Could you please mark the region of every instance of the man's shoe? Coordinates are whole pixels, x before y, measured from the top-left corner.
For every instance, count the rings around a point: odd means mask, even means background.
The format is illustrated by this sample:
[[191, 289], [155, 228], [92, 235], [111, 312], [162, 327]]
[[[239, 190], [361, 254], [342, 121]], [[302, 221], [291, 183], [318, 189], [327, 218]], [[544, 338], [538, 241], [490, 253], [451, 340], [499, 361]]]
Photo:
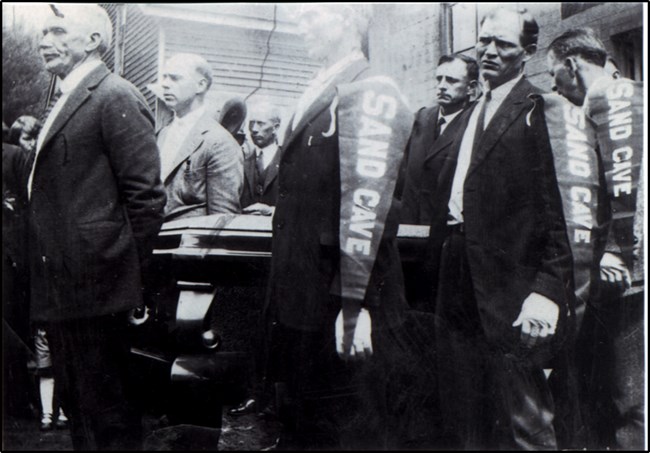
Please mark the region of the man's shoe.
[[40, 430], [43, 431], [49, 431], [53, 429], [53, 427], [52, 414], [47, 414], [47, 413], [42, 416], [40, 424]]
[[256, 408], [256, 403], [255, 399], [248, 399], [238, 406], [227, 411], [230, 416], [238, 416], [250, 414], [255, 412]]
[[65, 415], [61, 414], [58, 418], [55, 424], [57, 429], [67, 429], [69, 424], [69, 422]]

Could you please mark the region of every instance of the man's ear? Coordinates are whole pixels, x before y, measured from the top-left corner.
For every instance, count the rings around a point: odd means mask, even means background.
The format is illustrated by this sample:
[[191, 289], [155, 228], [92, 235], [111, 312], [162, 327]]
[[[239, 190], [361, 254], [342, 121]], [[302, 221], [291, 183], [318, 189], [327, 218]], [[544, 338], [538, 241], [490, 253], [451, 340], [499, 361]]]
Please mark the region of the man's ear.
[[535, 54], [537, 50], [537, 44], [529, 44], [528, 46], [524, 47], [524, 53], [525, 53], [523, 61], [526, 62], [532, 58]]
[[98, 49], [102, 42], [102, 38], [100, 34], [101, 33], [95, 32], [90, 35], [88, 43], [85, 48], [86, 52], [92, 52]]
[[202, 94], [207, 92], [208, 88], [208, 82], [205, 78], [201, 78], [198, 82], [198, 84], [196, 94]]
[[571, 56], [565, 58], [564, 62], [564, 66], [568, 74], [571, 78], [576, 78], [579, 69], [579, 65], [578, 62], [575, 57]]
[[473, 80], [468, 83], [467, 90], [467, 94], [469, 98], [470, 101], [477, 98], [478, 94], [479, 84], [478, 80]]

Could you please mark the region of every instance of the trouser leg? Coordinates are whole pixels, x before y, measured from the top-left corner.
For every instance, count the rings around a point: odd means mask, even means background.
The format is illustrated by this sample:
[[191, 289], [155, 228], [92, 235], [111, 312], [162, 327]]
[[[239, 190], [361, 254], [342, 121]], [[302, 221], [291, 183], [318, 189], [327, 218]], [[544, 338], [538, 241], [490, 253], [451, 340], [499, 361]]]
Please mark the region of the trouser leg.
[[69, 418], [74, 450], [139, 450], [141, 446], [141, 421], [139, 415], [131, 405], [127, 393], [127, 383], [129, 351], [126, 314], [118, 314], [94, 318], [54, 323], [50, 323], [47, 328], [53, 359], [53, 366], [57, 383], [62, 386], [63, 405]]

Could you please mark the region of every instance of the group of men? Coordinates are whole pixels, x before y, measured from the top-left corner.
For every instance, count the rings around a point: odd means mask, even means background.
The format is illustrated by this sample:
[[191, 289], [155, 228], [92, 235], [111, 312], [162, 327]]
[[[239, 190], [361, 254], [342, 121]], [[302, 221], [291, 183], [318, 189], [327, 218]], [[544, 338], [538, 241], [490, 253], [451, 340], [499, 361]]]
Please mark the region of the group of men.
[[[537, 51], [538, 25], [528, 12], [498, 8], [482, 19], [476, 47], [477, 60], [459, 55], [441, 57], [436, 71], [438, 107], [420, 110], [414, 118], [394, 81], [371, 70], [366, 55], [370, 5], [301, 4], [298, 29], [311, 55], [323, 68], [301, 96], [278, 149], [279, 114], [268, 105], [250, 118], [249, 129], [256, 148], [245, 155], [235, 140], [205, 111], [204, 98], [213, 81], [208, 63], [197, 55], [179, 54], [168, 60], [162, 75], [163, 98], [175, 117], [156, 137], [153, 119], [140, 92], [107, 69], [99, 57], [111, 43], [111, 23], [105, 11], [96, 5], [56, 6], [44, 29], [40, 48], [47, 70], [59, 77], [61, 93], [44, 122], [26, 179], [32, 319], [44, 323], [50, 341], [56, 378], [65, 384], [64, 398], [75, 449], [139, 449], [141, 426], [128, 394], [128, 336], [125, 331], [129, 311], [142, 305], [142, 283], [154, 239], [164, 220], [221, 212], [273, 214], [273, 240], [266, 315], [278, 323], [276, 380], [287, 384], [279, 412], [283, 426], [279, 449], [393, 448], [402, 445], [395, 427], [402, 415], [394, 403], [410, 346], [404, 321], [409, 310], [396, 240], [399, 222], [429, 224], [425, 286], [435, 315], [436, 386], [443, 423], [441, 436], [450, 448], [558, 449], [554, 394], [544, 371], [570, 349], [577, 328], [573, 238], [567, 234], [566, 195], [558, 181], [557, 151], [546, 112], [554, 103], [524, 77], [524, 65]], [[613, 247], [593, 254], [591, 273], [635, 291], [623, 303], [634, 313], [620, 322], [632, 331], [642, 323], [643, 280], [638, 220], [612, 215], [608, 204], [618, 203], [608, 171], [608, 158], [596, 178], [603, 185], [601, 233]], [[587, 43], [567, 36], [552, 44], [548, 63], [559, 93], [580, 106], [600, 85], [607, 95], [587, 103], [587, 118], [605, 99], [628, 95], [628, 85], [615, 85], [603, 70], [606, 54], [597, 38], [587, 33]], [[618, 399], [621, 424], [620, 446], [643, 446], [643, 401], [637, 392]], [[616, 150], [601, 140], [600, 149], [614, 154], [614, 164], [630, 161], [630, 185], [616, 189], [633, 197], [616, 205], [624, 215], [634, 202], [633, 217], [639, 215], [639, 165], [632, 165], [642, 149]], [[642, 378], [643, 341], [626, 338], [614, 357], [627, 364], [625, 378]], [[479, 72], [485, 84], [479, 94]]]

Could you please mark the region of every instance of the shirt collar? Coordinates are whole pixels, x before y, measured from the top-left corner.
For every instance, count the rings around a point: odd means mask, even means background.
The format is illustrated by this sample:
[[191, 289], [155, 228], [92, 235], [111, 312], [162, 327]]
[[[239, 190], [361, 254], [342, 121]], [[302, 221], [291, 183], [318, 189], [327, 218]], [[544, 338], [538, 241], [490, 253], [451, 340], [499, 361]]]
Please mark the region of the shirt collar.
[[491, 100], [496, 104], [500, 104], [510, 92], [515, 85], [524, 77], [523, 73], [517, 77], [509, 81], [490, 91], [491, 91]]
[[59, 79], [59, 88], [62, 94], [68, 94], [78, 86], [85, 77], [97, 67], [101, 65], [102, 61], [98, 59], [94, 59], [92, 60], [83, 62], [82, 64], [72, 70], [65, 79]]
[[196, 124], [201, 117], [205, 114], [205, 106], [201, 106], [185, 115], [184, 117], [180, 118], [174, 114], [174, 118], [172, 123], [177, 127], [185, 127]]
[[342, 71], [348, 66], [354, 62], [365, 58], [363, 53], [359, 50], [355, 50], [333, 64], [326, 68], [320, 70], [314, 80], [314, 82], [323, 84], [324, 83]]
[[442, 114], [442, 110], [439, 110], [438, 120], [439, 122], [440, 118], [444, 118], [446, 124], [449, 124], [457, 115], [461, 113], [464, 109], [461, 108], [461, 109], [451, 114], [447, 114], [447, 115]]
[[258, 157], [261, 152], [265, 152], [266, 153], [274, 151], [277, 147], [278, 146], [277, 142], [271, 142], [270, 144], [263, 148], [257, 147], [256, 145], [255, 149], [256, 155]]

